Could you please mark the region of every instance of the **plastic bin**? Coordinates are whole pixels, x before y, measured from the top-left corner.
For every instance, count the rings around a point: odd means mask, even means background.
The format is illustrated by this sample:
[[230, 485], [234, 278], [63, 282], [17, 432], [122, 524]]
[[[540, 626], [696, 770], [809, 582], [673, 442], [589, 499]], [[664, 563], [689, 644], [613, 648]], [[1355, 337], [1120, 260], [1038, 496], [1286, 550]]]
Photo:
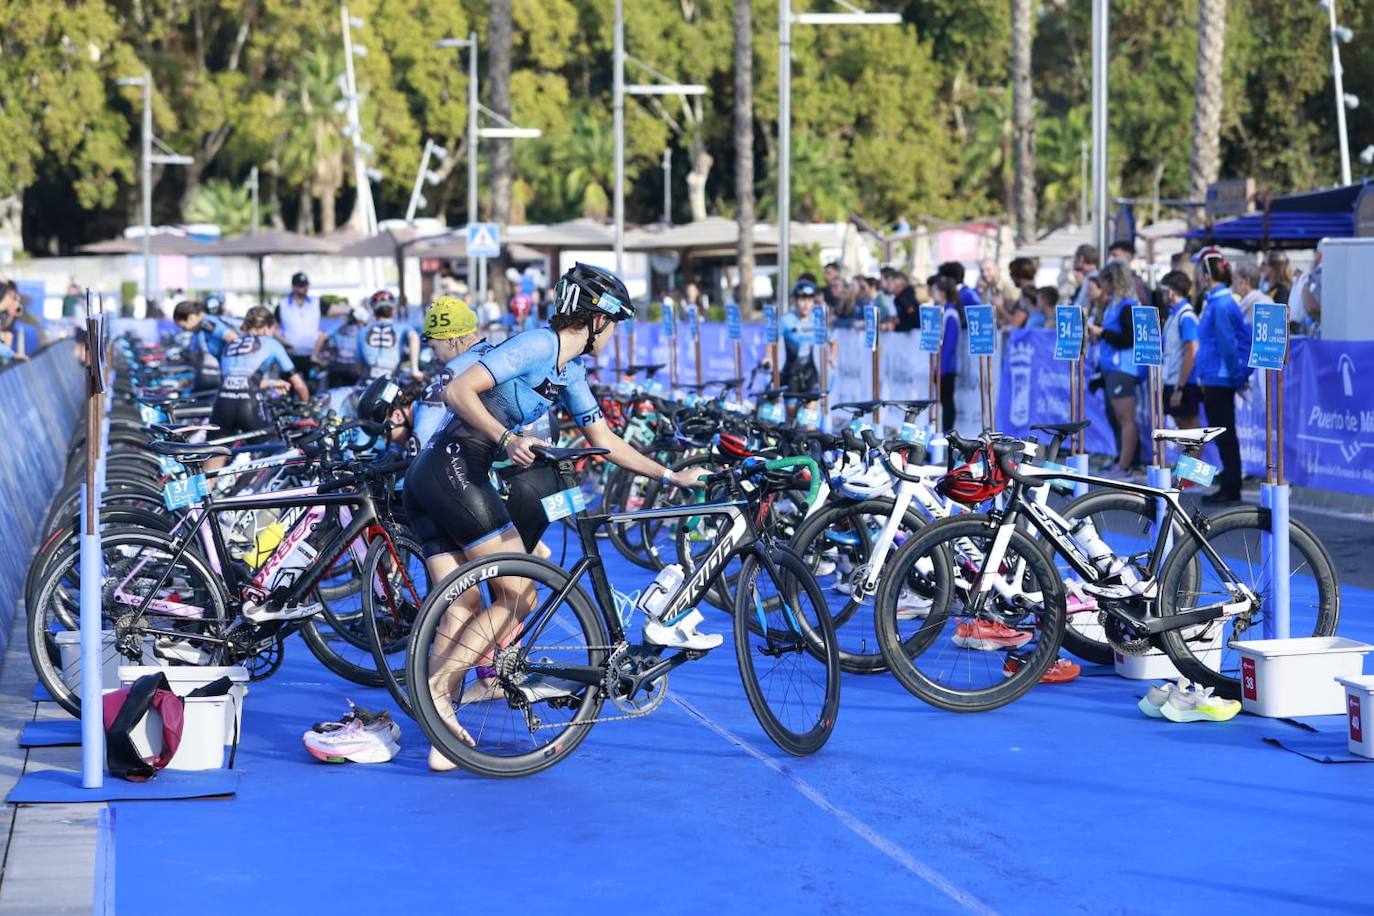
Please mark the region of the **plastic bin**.
[[160, 672], [166, 675], [172, 692], [183, 697], [198, 688], [226, 676], [230, 678], [232, 684], [229, 694], [225, 697], [223, 735], [223, 745], [234, 743], [236, 733], [241, 736], [244, 699], [248, 689], [249, 674], [242, 666], [223, 667], [209, 666], [183, 666], [169, 667], [123, 666], [118, 668], [118, 685], [130, 685], [142, 676]]
[[[78, 630], [54, 632], [53, 637], [58, 649], [63, 681], [79, 696], [81, 691], [80, 634]], [[108, 691], [120, 686], [118, 675], [119, 667], [130, 661], [114, 650], [114, 631], [101, 630], [102, 679], [102, 691]], [[156, 659], [153, 653], [153, 641], [151, 637], [146, 637], [143, 644], [142, 656], [145, 664], [154, 664]]]
[[[1181, 676], [1169, 656], [1161, 650], [1153, 648], [1143, 655], [1128, 655], [1114, 651], [1114, 668], [1117, 675], [1124, 678], [1139, 680], [1176, 680]], [[1224, 628], [1217, 627], [1211, 644], [1202, 655], [1201, 660], [1210, 668], [1216, 669], [1220, 667], [1222, 655], [1221, 641], [1224, 634]]]
[[[184, 697], [184, 715], [181, 742], [166, 768], [170, 770], [202, 770], [223, 768], [225, 760], [225, 745], [222, 739], [224, 724], [229, 713], [229, 696], [223, 695], [210, 697]], [[146, 759], [154, 759], [162, 750], [162, 718], [155, 708], [151, 710], [133, 727], [131, 735], [136, 750]]]
[[1335, 680], [1345, 688], [1346, 712], [1348, 719], [1348, 746], [1351, 753], [1374, 759], [1374, 676], [1362, 675], [1354, 677], [1340, 677]]
[[1237, 641], [1231, 644], [1240, 656], [1241, 701], [1245, 711], [1261, 716], [1279, 718], [1343, 714], [1346, 708], [1344, 691], [1335, 679], [1361, 676], [1364, 655], [1374, 650], [1373, 645], [1342, 637], [1303, 637], [1284, 639]]

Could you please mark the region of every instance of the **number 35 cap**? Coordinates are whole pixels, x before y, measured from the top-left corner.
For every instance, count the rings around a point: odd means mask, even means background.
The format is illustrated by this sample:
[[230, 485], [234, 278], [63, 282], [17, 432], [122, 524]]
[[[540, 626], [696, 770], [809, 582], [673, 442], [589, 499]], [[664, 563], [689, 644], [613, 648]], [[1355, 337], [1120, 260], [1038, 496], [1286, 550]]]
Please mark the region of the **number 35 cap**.
[[450, 339], [464, 336], [475, 331], [478, 323], [476, 315], [466, 302], [453, 296], [444, 295], [437, 298], [428, 308], [425, 315], [423, 329], [424, 336], [431, 339]]

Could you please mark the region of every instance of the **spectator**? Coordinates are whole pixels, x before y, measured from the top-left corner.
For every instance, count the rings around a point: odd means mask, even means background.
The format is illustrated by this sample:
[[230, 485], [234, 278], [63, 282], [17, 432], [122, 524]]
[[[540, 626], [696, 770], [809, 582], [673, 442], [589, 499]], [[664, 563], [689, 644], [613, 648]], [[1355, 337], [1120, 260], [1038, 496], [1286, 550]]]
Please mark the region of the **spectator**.
[[16, 321], [20, 308], [20, 300], [17, 284], [10, 280], [0, 281], [0, 361], [7, 363], [14, 360], [23, 361], [27, 359], [22, 331], [16, 327]]
[[847, 317], [852, 309], [853, 301], [849, 297], [843, 277], [841, 267], [838, 262], [830, 262], [825, 265], [823, 270], [824, 278], [824, 285], [821, 291], [823, 300], [831, 317]]
[[1276, 303], [1289, 304], [1291, 291], [1294, 284], [1293, 270], [1287, 256], [1283, 251], [1274, 249], [1267, 254], [1261, 267], [1261, 280], [1260, 289], [1269, 294]]
[[1260, 289], [1261, 279], [1261, 268], [1252, 264], [1242, 264], [1235, 266], [1233, 273], [1234, 284], [1233, 293], [1237, 297], [1241, 311], [1247, 323], [1253, 323], [1253, 310], [1256, 302], [1274, 302], [1272, 298]]
[[1035, 308], [1030, 314], [1023, 327], [1028, 329], [1035, 328], [1054, 328], [1056, 320], [1056, 308], [1060, 299], [1058, 289], [1053, 286], [1044, 286], [1035, 291]]
[[497, 331], [503, 327], [503, 315], [499, 304], [492, 295], [482, 305], [479, 316], [479, 326], [482, 332], [486, 335], [494, 337]]
[[298, 272], [293, 275], [291, 292], [278, 303], [275, 310], [276, 338], [286, 346], [296, 372], [304, 379], [309, 377], [314, 352], [321, 336], [320, 323], [324, 308], [319, 300], [309, 294], [309, 279], [305, 273]]
[[889, 284], [896, 319], [895, 330], [900, 332], [918, 330], [920, 326], [919, 307], [915, 292], [906, 273], [894, 271]]
[[1230, 288], [1232, 268], [1216, 248], [1208, 247], [1199, 252], [1196, 274], [1199, 289], [1204, 298], [1199, 327], [1198, 373], [1208, 424], [1227, 429], [1216, 441], [1222, 464], [1215, 491], [1202, 499], [1212, 505], [1239, 502], [1241, 495], [1242, 468], [1240, 448], [1236, 429], [1235, 399], [1238, 391], [1246, 385], [1251, 371], [1248, 367], [1251, 331]]
[[955, 397], [960, 347], [961, 326], [960, 293], [958, 282], [950, 276], [938, 274], [928, 279], [928, 287], [933, 303], [942, 309], [942, 322], [939, 369], [939, 394], [941, 409], [940, 425], [945, 431], [957, 429], [957, 411]]
[[1133, 282], [1134, 290], [1134, 296], [1140, 304], [1151, 302], [1148, 285], [1144, 280], [1134, 269], [1134, 263], [1136, 256], [1136, 247], [1133, 240], [1118, 240], [1111, 243], [1108, 250], [1108, 263], [1117, 262], [1124, 266]]
[[1118, 449], [1117, 464], [1105, 472], [1104, 476], [1116, 479], [1129, 479], [1138, 452], [1139, 434], [1136, 412], [1139, 377], [1133, 357], [1134, 333], [1131, 308], [1141, 303], [1134, 297], [1134, 285], [1128, 268], [1118, 260], [1107, 264], [1092, 283], [1096, 288], [1096, 306], [1102, 311], [1101, 323], [1091, 322], [1084, 327], [1088, 337], [1098, 342], [1097, 358], [1102, 380], [1108, 416], [1114, 417]]
[[1100, 264], [1100, 256], [1096, 247], [1089, 244], [1083, 244], [1076, 249], [1073, 259], [1073, 271], [1076, 281], [1075, 291], [1072, 297], [1072, 303], [1087, 311], [1089, 301], [1087, 280], [1090, 275], [1097, 271]]
[[1025, 321], [1025, 315], [1021, 315], [1019, 321], [1013, 321], [1012, 317], [1020, 299], [1020, 291], [1015, 283], [1001, 278], [999, 267], [995, 260], [989, 258], [982, 261], [980, 265], [980, 274], [976, 289], [982, 303], [993, 305], [996, 323], [999, 328], [1011, 325], [1018, 327]]
[[1199, 385], [1196, 359], [1199, 346], [1199, 320], [1190, 298], [1192, 283], [1187, 274], [1181, 271], [1171, 271], [1161, 279], [1160, 287], [1168, 312], [1163, 328], [1163, 396], [1165, 413], [1174, 418], [1179, 429], [1190, 429], [1200, 427], [1199, 410], [1202, 401], [1202, 393]]
[[1170, 259], [1171, 271], [1178, 271], [1188, 273], [1190, 269], [1190, 256], [1187, 251], [1180, 251], [1172, 255]]
[[1296, 333], [1316, 338], [1320, 337], [1322, 281], [1322, 249], [1319, 243], [1311, 270], [1306, 273], [1298, 273], [1294, 280], [1290, 295], [1289, 319]]
[[957, 305], [962, 326], [967, 324], [964, 310], [967, 306], [984, 304], [977, 291], [964, 285], [965, 269], [962, 263], [955, 261], [949, 261], [941, 264], [937, 271], [940, 275], [950, 277], [958, 286], [959, 295]]

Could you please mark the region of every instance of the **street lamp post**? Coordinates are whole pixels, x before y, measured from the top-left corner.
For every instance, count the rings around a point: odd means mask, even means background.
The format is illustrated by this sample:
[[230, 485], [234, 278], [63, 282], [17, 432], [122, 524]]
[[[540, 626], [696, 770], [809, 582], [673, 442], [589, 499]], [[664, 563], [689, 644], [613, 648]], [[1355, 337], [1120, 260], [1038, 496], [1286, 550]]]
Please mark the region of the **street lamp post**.
[[[626, 95], [704, 95], [707, 88], [702, 84], [657, 83], [626, 85], [624, 77], [626, 55], [624, 37], [624, 17], [623, 0], [616, 0], [613, 49], [613, 91], [615, 166], [613, 201], [614, 239], [613, 244], [615, 271], [624, 281], [624, 194], [625, 176], [624, 153], [625, 144], [624, 111]], [[635, 362], [635, 322], [631, 322], [629, 342], [630, 362]], [[665, 202], [670, 192], [665, 188]], [[667, 208], [665, 203], [665, 222], [669, 221], [666, 214]]]
[[[1330, 41], [1340, 152], [1342, 185], [1352, 184], [1352, 177], [1346, 116], [1346, 107], [1355, 107], [1359, 100], [1352, 96], [1347, 96], [1343, 88], [1343, 69], [1339, 47], [1341, 43], [1349, 43], [1354, 36], [1349, 28], [1338, 25], [1335, 7], [1335, 0], [1320, 0], [1320, 5], [1327, 10], [1329, 18]], [[1354, 99], [1355, 105], [1348, 104]]]
[[672, 161], [671, 148], [664, 148], [662, 166], [664, 174], [663, 219], [664, 226], [672, 224], [671, 209], [672, 194], [671, 189]]
[[[790, 183], [791, 73], [791, 27], [793, 23], [816, 25], [894, 25], [902, 23], [901, 15], [897, 13], [874, 13], [859, 11], [841, 0], [852, 11], [843, 13], [814, 13], [792, 14], [791, 0], [779, 0], [779, 70], [780, 74], [778, 138], [778, 272], [775, 284], [775, 312], [779, 323], [787, 300], [787, 290], [790, 271]], [[774, 388], [780, 385], [780, 371], [777, 343], [769, 346]]]
[[423, 187], [425, 183], [432, 185], [438, 184], [440, 180], [440, 175], [428, 168], [431, 155], [442, 162], [447, 158], [448, 150], [427, 138], [423, 149], [419, 167], [408, 204], [405, 218], [406, 224], [413, 224], [416, 210], [427, 203], [423, 195]]
[[1092, 206], [1094, 243], [1104, 258], [1108, 244], [1107, 213], [1108, 201], [1107, 186], [1109, 114], [1108, 109], [1108, 33], [1109, 19], [1108, 0], [1093, 0], [1092, 15], [1092, 179], [1093, 195]]

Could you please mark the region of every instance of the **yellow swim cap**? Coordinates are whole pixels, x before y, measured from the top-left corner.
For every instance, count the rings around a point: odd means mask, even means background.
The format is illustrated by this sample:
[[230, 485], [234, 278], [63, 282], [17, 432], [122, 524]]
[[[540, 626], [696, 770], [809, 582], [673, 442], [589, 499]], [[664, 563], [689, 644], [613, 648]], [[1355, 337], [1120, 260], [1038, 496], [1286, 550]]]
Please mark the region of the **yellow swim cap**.
[[425, 336], [432, 339], [449, 339], [463, 336], [475, 331], [477, 327], [477, 317], [467, 303], [453, 296], [445, 295], [437, 298], [426, 311], [423, 328]]

